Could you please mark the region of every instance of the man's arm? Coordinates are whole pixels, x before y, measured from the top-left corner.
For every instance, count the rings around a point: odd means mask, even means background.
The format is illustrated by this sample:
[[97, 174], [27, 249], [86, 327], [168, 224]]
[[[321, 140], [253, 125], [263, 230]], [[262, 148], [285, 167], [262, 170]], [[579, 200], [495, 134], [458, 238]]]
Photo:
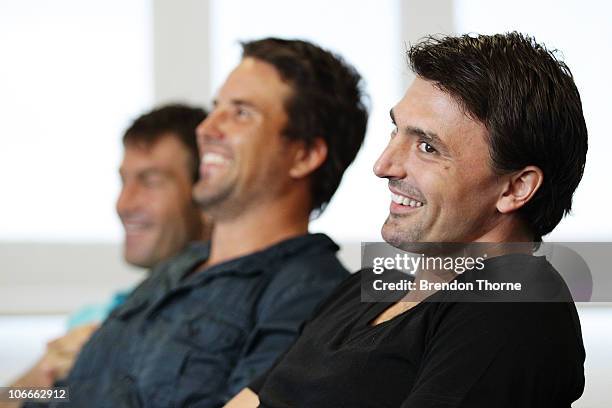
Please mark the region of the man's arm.
[[63, 336], [48, 342], [46, 351], [42, 358], [23, 376], [17, 382], [23, 387], [50, 387], [56, 381], [67, 376], [84, 344], [88, 341], [91, 336], [99, 327], [99, 323], [93, 323], [73, 328]]
[[[11, 384], [10, 387], [21, 388], [41, 388], [52, 387], [56, 381], [67, 376], [73, 365], [83, 345], [88, 341], [91, 336], [100, 325], [95, 323], [77, 327], [71, 330], [63, 336], [53, 340], [47, 343], [47, 348], [44, 355], [25, 373]], [[14, 403], [0, 403], [0, 408], [8, 408], [19, 407], [20, 403]]]
[[90, 338], [99, 327], [99, 323], [90, 323], [76, 327], [68, 332], [63, 336], [52, 341], [47, 344], [47, 353], [58, 357], [47, 363], [47, 369], [52, 373], [54, 381], [63, 378], [67, 376], [83, 346]]

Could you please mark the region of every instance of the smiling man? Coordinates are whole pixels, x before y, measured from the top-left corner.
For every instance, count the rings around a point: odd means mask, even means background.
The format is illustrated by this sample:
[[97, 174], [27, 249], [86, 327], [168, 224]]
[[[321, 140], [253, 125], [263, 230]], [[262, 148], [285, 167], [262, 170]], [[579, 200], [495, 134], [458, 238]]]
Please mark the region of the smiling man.
[[[123, 249], [124, 259], [128, 264], [151, 270], [183, 251], [190, 243], [206, 241], [210, 238], [211, 223], [192, 198], [192, 187], [198, 179], [199, 156], [195, 132], [197, 126], [207, 115], [203, 109], [180, 104], [172, 104], [158, 107], [136, 118], [124, 133], [123, 138], [124, 153], [120, 167], [121, 190], [116, 202], [116, 210], [123, 227], [124, 236]], [[122, 301], [128, 293], [121, 293], [107, 304], [84, 309], [74, 314], [69, 321], [70, 328], [94, 321], [98, 322], [104, 319], [110, 310]]]
[[[203, 109], [181, 104], [172, 104], [158, 107], [136, 118], [123, 135], [124, 155], [120, 166], [121, 190], [115, 207], [124, 229], [123, 255], [126, 263], [146, 269], [148, 273], [158, 273], [163, 268], [162, 264], [170, 260], [174, 264], [187, 262], [194, 257], [198, 260], [204, 244], [210, 237], [211, 223], [192, 198], [192, 187], [199, 177], [199, 159], [195, 131], [198, 124], [207, 116]], [[13, 385], [23, 386], [50, 386], [68, 373], [83, 345], [113, 309], [125, 301], [129, 294], [130, 290], [116, 293], [107, 303], [86, 306], [71, 315], [68, 322], [69, 331], [64, 335], [48, 343], [46, 352], [36, 364]]]
[[[181, 407], [186, 406], [219, 407], [257, 375], [261, 374], [293, 341], [302, 322], [309, 317], [316, 305], [349, 274], [336, 257], [338, 246], [324, 234], [308, 234], [309, 218], [323, 211], [364, 140], [367, 120], [359, 74], [339, 57], [306, 41], [266, 39], [243, 44], [243, 58], [218, 91], [211, 114], [196, 129], [201, 162], [192, 197], [215, 223], [210, 243], [188, 262], [167, 262], [139, 287], [110, 316], [83, 349], [67, 379], [56, 384], [70, 387], [70, 405], [94, 407]], [[146, 217], [123, 207], [120, 199], [118, 212], [135, 238], [148, 229], [162, 231], [149, 224]], [[185, 230], [166, 230], [162, 235], [151, 234], [146, 242], [159, 242], [158, 251], [167, 248], [164, 235], [180, 235]], [[146, 260], [146, 247], [135, 242], [125, 249], [134, 260]], [[173, 146], [169, 145], [160, 154], [171, 155]], [[150, 182], [158, 183], [156, 175]]]
[[186, 247], [189, 242], [207, 240], [210, 235], [211, 226], [192, 198], [192, 189], [198, 178], [199, 157], [195, 137], [195, 128], [207, 115], [202, 109], [179, 105], [169, 105], [154, 110], [140, 117], [126, 130], [123, 140], [125, 150], [119, 173], [121, 178], [122, 186], [116, 205], [117, 213], [124, 228], [125, 235], [123, 251], [126, 262], [133, 265], [150, 269], [177, 254]]
[[[136, 118], [124, 133], [123, 140], [124, 152], [119, 171], [121, 190], [116, 202], [116, 211], [124, 230], [123, 255], [128, 264], [143, 268], [150, 272], [173, 257], [188, 258], [198, 251], [198, 246], [209, 240], [212, 227], [210, 220], [199, 208], [192, 198], [191, 190], [198, 179], [199, 156], [196, 142], [195, 129], [206, 116], [206, 112], [200, 108], [179, 104], [171, 104], [156, 108]], [[108, 314], [115, 307], [124, 301], [130, 291], [125, 291], [116, 294], [108, 304], [87, 306], [76, 312], [69, 318], [68, 327], [73, 328], [79, 326], [77, 333], [87, 333], [87, 327], [94, 329]], [[60, 339], [60, 343], [69, 342], [69, 336]]]
[[[304, 408], [367, 407], [483, 407], [568, 407], [581, 395], [584, 385], [584, 352], [577, 313], [564, 281], [544, 257], [532, 256], [532, 248], [553, 229], [571, 208], [573, 194], [582, 177], [587, 151], [587, 132], [579, 94], [568, 67], [532, 38], [516, 33], [511, 34], [429, 38], [409, 49], [408, 58], [417, 78], [391, 112], [394, 127], [387, 147], [373, 167], [377, 176], [388, 180], [391, 196], [390, 213], [382, 229], [382, 237], [395, 247], [432, 256], [449, 245], [470, 251], [479, 242], [497, 250], [483, 262], [483, 268], [470, 268], [462, 273], [446, 272], [458, 287], [484, 280], [533, 284], [539, 296], [526, 302], [520, 296], [499, 298], [472, 291], [421, 291], [417, 285], [396, 302], [362, 302], [362, 296], [371, 272], [366, 269], [346, 280], [317, 310], [291, 348], [265, 373], [228, 403], [228, 407]], [[414, 281], [442, 277], [441, 270], [418, 270]]]
[[[151, 271], [173, 257], [188, 258], [198, 251], [198, 247], [210, 238], [212, 227], [210, 220], [199, 208], [194, 201], [191, 192], [194, 184], [198, 179], [199, 155], [196, 142], [195, 128], [207, 115], [203, 109], [180, 104], [171, 104], [156, 108], [138, 117], [125, 132], [123, 138], [124, 153], [119, 172], [121, 180], [121, 190], [116, 202], [116, 210], [124, 230], [123, 254], [126, 263]], [[76, 312], [69, 319], [68, 326], [72, 328], [80, 326], [76, 333], [87, 333], [87, 327], [94, 329], [108, 314], [115, 307], [124, 301], [129, 291], [117, 293], [108, 304], [87, 306]], [[69, 336], [59, 342], [69, 342]]]
[[518, 183], [514, 187], [520, 196], [509, 195], [498, 203], [499, 194], [498, 174], [483, 157], [489, 156], [488, 134], [486, 125], [469, 117], [460, 103], [449, 97], [448, 92], [432, 81], [417, 77], [403, 98], [390, 112], [391, 119], [395, 127], [388, 147], [374, 167], [377, 176], [389, 179], [389, 189], [392, 194], [390, 214], [382, 229], [382, 237], [389, 243], [397, 247], [410, 242], [496, 242], [501, 241], [514, 242], [528, 237], [527, 225], [513, 212], [528, 201], [539, 187], [543, 179], [542, 171], [536, 166], [525, 166], [512, 182]]

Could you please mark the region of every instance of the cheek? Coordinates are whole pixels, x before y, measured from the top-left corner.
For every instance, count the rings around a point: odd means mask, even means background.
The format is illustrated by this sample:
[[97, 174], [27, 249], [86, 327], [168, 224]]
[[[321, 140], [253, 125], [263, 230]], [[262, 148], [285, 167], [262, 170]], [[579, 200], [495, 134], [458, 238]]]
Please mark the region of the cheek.
[[452, 171], [447, 168], [436, 168], [422, 172], [423, 176], [418, 179], [418, 184], [417, 186], [423, 194], [429, 205], [433, 207], [438, 207], [442, 206], [447, 202], [452, 202], [457, 200], [462, 193], [458, 187], [456, 176]]
[[157, 225], [165, 227], [170, 224], [178, 222], [176, 221], [181, 215], [180, 204], [182, 199], [175, 191], [161, 190], [151, 197], [150, 211]]
[[455, 207], [455, 210], [465, 214], [472, 214], [477, 213], [482, 215], [487, 212], [489, 207], [495, 202], [495, 187], [489, 174], [485, 174], [479, 169], [468, 169], [460, 175], [449, 180], [446, 184], [447, 198], [450, 205]]
[[253, 173], [252, 177], [259, 179], [261, 182], [272, 183], [276, 182], [281, 176], [289, 171], [291, 161], [291, 157], [288, 150], [279, 144], [277, 140], [269, 140], [266, 144], [260, 143], [254, 148], [249, 156], [248, 168]]
[[456, 172], [451, 169], [441, 168], [440, 171], [432, 172], [421, 180], [421, 190], [428, 201], [428, 210], [429, 216], [441, 222], [451, 219], [451, 223], [460, 223], [462, 219], [479, 210], [480, 200], [481, 198], [478, 192], [477, 185], [470, 177], [468, 172]]
[[267, 162], [267, 158], [266, 155], [267, 151], [253, 141], [256, 135], [248, 135], [253, 138], [249, 140], [245, 138], [238, 140], [234, 146], [235, 157], [233, 166], [238, 173], [251, 173], [256, 171], [258, 167]]
[[183, 191], [175, 191], [173, 195], [167, 195], [174, 198], [165, 203], [163, 212], [166, 223], [176, 230], [179, 229], [183, 230], [191, 228], [193, 224], [199, 222], [199, 211], [193, 201], [191, 188], [188, 188]]

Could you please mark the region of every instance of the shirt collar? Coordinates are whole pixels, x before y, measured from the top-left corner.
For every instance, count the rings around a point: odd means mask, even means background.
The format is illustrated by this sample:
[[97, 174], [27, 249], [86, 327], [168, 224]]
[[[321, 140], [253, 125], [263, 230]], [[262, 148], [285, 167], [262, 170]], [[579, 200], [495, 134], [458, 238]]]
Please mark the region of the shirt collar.
[[[230, 273], [234, 275], [247, 276], [267, 270], [275, 262], [295, 255], [313, 248], [322, 248], [327, 247], [336, 252], [339, 248], [335, 242], [325, 234], [320, 233], [312, 234], [309, 233], [287, 239], [263, 249], [247, 255], [232, 259], [199, 271], [192, 276], [184, 280], [185, 284], [194, 285], [213, 278], [221, 274]], [[182, 280], [184, 276], [191, 272], [209, 258], [210, 243], [206, 243], [205, 247], [193, 248], [194, 252], [199, 251], [197, 256], [193, 256], [190, 263], [184, 262], [168, 271], [172, 276], [172, 283], [177, 284]]]
[[190, 243], [178, 254], [171, 258], [152, 270], [152, 276], [159, 276], [159, 279], [166, 282], [168, 287], [176, 287], [184, 275], [198, 266], [208, 259], [210, 250], [210, 242], [197, 241]]

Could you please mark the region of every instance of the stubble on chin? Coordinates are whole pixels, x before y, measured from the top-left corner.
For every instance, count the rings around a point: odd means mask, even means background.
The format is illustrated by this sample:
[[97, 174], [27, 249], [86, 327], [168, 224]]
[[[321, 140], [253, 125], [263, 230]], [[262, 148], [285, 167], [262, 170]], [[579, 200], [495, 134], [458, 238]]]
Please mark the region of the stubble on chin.
[[228, 185], [223, 188], [213, 193], [208, 190], [208, 194], [204, 193], [198, 195], [196, 190], [194, 190], [194, 200], [200, 209], [210, 216], [215, 223], [238, 218], [245, 213], [249, 206], [249, 202], [246, 198], [238, 197], [234, 193], [234, 185]]
[[418, 225], [407, 225], [407, 222], [401, 222], [406, 220], [402, 215], [390, 214], [389, 215], [382, 228], [381, 233], [384, 240], [391, 245], [397, 248], [402, 249], [415, 243], [421, 242], [422, 232]]

